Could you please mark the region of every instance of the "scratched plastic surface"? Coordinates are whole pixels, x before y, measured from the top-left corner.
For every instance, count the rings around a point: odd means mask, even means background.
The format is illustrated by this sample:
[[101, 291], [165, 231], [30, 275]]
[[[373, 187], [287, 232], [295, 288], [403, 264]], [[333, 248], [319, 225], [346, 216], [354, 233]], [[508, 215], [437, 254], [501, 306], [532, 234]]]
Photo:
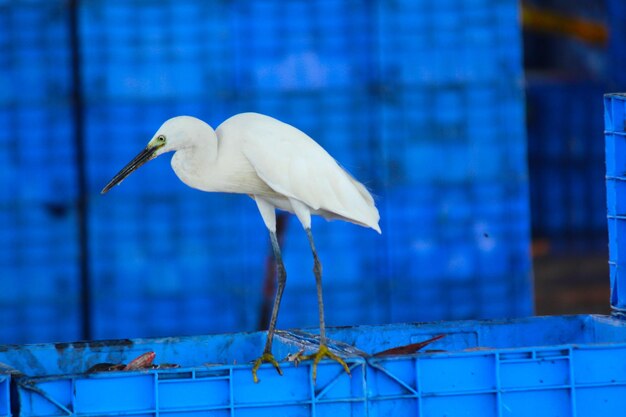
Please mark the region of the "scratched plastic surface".
[[[539, 317], [506, 321], [475, 321], [330, 328], [331, 346], [347, 358], [353, 377], [347, 376], [335, 362], [323, 362], [319, 367], [317, 385], [312, 385], [310, 364], [283, 364], [284, 376], [279, 377], [271, 366], [262, 366], [259, 385], [252, 382], [250, 361], [261, 353], [264, 333], [246, 333], [163, 339], [143, 339], [88, 343], [0, 346], [0, 360], [29, 376], [16, 379], [19, 398], [11, 398], [20, 416], [115, 415], [167, 416], [210, 415], [222, 416], [242, 415], [251, 417], [268, 415], [319, 416], [385, 416], [392, 415], [453, 416], [553, 416], [576, 417], [618, 415], [623, 411], [621, 400], [626, 394], [626, 322], [606, 316], [566, 316], [562, 317]], [[181, 369], [83, 374], [85, 370], [99, 362], [125, 363], [147, 351], [156, 352], [156, 363], [179, 363]], [[279, 359], [306, 347], [315, 347], [315, 338], [304, 332], [282, 332], [275, 342], [274, 352]], [[447, 335], [425, 348], [422, 353], [399, 356], [370, 356], [380, 351], [425, 340], [440, 334]]]

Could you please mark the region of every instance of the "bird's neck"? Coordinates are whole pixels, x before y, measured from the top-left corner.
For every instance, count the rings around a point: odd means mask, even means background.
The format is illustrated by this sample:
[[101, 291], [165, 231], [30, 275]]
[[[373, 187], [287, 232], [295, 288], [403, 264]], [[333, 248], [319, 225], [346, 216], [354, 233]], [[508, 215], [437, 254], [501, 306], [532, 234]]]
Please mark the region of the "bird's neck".
[[205, 191], [214, 191], [215, 187], [212, 183], [213, 176], [211, 171], [215, 165], [217, 157], [217, 140], [214, 136], [206, 140], [198, 141], [194, 145], [177, 150], [174, 154], [171, 161], [172, 167], [176, 174], [182, 182], [191, 187]]

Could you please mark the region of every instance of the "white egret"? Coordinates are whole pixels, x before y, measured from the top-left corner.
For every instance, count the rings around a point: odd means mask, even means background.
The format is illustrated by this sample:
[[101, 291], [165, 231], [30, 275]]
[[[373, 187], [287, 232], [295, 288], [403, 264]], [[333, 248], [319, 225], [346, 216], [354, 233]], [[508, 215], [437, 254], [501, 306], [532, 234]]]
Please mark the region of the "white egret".
[[280, 304], [286, 281], [286, 273], [276, 235], [276, 222], [275, 209], [281, 209], [295, 214], [305, 230], [313, 256], [319, 312], [320, 334], [320, 346], [318, 352], [301, 359], [313, 359], [313, 376], [315, 380], [317, 363], [325, 357], [335, 360], [349, 373], [349, 369], [343, 360], [328, 350], [325, 329], [322, 289], [322, 267], [317, 255], [311, 230], [311, 213], [329, 219], [339, 219], [373, 229], [380, 233], [378, 211], [368, 190], [348, 173], [316, 142], [297, 128], [267, 116], [255, 113], [241, 113], [225, 121], [215, 130], [199, 119], [187, 116], [175, 117], [166, 121], [158, 130], [143, 150], [116, 175], [102, 190], [104, 194], [149, 160], [168, 152], [175, 151], [170, 163], [178, 178], [190, 187], [204, 191], [246, 194], [253, 198], [268, 229], [277, 267], [277, 288], [263, 355], [254, 362], [253, 379], [258, 383], [257, 370], [263, 362], [271, 363], [282, 376], [281, 370], [272, 353], [272, 343]]

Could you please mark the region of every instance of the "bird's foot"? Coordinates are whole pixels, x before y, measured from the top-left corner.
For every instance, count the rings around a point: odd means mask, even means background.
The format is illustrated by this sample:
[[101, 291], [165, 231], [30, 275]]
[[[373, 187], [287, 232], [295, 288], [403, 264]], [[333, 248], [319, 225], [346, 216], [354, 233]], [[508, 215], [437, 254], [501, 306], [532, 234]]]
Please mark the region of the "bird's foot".
[[262, 363], [270, 363], [274, 366], [278, 373], [278, 374], [282, 376], [284, 374], [280, 368], [278, 363], [271, 352], [264, 352], [261, 357], [258, 358], [254, 363], [252, 370], [253, 381], [258, 384], [259, 380], [257, 374], [257, 372], [260, 367]]
[[344, 360], [337, 355], [331, 352], [325, 344], [321, 344], [318, 351], [316, 353], [309, 355], [304, 355], [300, 357], [300, 361], [305, 360], [313, 360], [312, 376], [314, 383], [316, 382], [317, 370], [317, 366], [321, 359], [326, 358], [332, 359], [342, 365], [343, 368], [348, 375], [351, 375], [350, 371], [347, 365]]

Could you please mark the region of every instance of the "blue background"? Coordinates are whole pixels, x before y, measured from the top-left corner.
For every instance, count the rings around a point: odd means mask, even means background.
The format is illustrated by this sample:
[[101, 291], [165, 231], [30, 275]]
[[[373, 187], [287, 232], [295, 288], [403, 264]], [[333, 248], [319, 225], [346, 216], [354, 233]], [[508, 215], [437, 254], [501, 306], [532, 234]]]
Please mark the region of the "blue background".
[[[166, 156], [149, 163], [104, 197], [98, 193], [107, 181], [144, 146], [163, 121], [180, 113], [199, 117], [215, 127], [232, 114], [255, 110], [291, 123], [312, 136], [376, 195], [383, 235], [349, 224], [316, 220], [313, 229], [324, 271], [327, 324], [340, 325], [426, 320], [524, 316], [532, 313], [529, 215], [521, 34], [517, 1], [411, 1], [389, 0], [303, 1], [88, 1], [78, 3], [81, 85], [72, 83], [70, 4], [65, 1], [0, 2], [0, 274], [0, 342], [10, 343], [80, 339], [82, 318], [87, 314], [94, 339], [252, 330], [258, 327], [266, 262], [270, 252], [268, 236], [254, 203], [246, 196], [201, 193], [178, 182]], [[287, 223], [283, 248], [289, 279], [278, 323], [281, 328], [317, 326], [317, 311], [311, 258], [306, 237], [294, 218]], [[73, 93], [82, 95], [84, 153], [77, 155]], [[81, 305], [81, 255], [87, 258], [91, 305], [86, 311]], [[86, 202], [87, 240], [80, 240], [79, 225], [81, 201]], [[81, 193], [77, 183], [84, 174], [87, 192]], [[81, 174], [78, 159], [87, 167]]]

